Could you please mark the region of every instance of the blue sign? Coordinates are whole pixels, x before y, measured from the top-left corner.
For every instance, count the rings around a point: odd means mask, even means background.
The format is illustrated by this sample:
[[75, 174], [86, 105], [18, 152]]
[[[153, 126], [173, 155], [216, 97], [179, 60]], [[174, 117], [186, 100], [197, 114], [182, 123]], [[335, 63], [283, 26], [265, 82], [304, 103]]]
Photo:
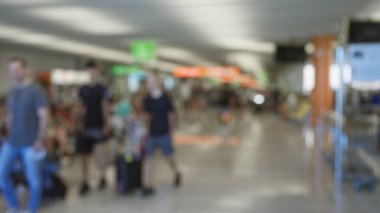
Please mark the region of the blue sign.
[[354, 44], [350, 45], [349, 50], [349, 58], [352, 69], [352, 81], [368, 82], [379, 81], [380, 79], [380, 43], [374, 43], [372, 44]]

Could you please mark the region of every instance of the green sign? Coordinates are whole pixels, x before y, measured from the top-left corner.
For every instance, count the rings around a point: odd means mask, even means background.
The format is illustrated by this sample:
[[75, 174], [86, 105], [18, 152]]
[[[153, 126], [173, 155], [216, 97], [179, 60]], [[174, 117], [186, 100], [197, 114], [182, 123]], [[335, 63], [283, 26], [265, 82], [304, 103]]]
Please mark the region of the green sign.
[[263, 70], [264, 71], [258, 72], [257, 77], [258, 81], [259, 81], [261, 86], [264, 88], [268, 87], [270, 82], [269, 81], [269, 77], [267, 72]]
[[135, 66], [129, 66], [119, 65], [115, 65], [112, 69], [112, 74], [117, 75], [126, 75], [134, 73], [138, 73], [142, 71], [141, 70], [139, 67]]
[[139, 62], [145, 61], [149, 61], [157, 59], [156, 58], [156, 46], [155, 42], [148, 40], [136, 40], [132, 42], [131, 47], [131, 52], [134, 59]]

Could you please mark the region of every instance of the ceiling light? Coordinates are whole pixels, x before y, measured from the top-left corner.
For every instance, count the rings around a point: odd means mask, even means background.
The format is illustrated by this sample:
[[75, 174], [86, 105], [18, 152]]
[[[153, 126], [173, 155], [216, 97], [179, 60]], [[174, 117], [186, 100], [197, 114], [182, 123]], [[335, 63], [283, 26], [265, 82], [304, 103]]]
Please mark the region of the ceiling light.
[[39, 33], [31, 33], [30, 31], [23, 29], [15, 27], [13, 27], [5, 25], [0, 25], [1, 30], [0, 33], [0, 38], [2, 38], [9, 39], [18, 43], [37, 45], [48, 43], [56, 40], [56, 37], [55, 37], [51, 35]]
[[68, 53], [85, 55], [94, 57], [101, 58], [113, 61], [126, 62], [131, 62], [132, 60], [130, 55], [124, 52], [89, 44], [76, 41], [68, 40], [64, 38], [56, 36], [44, 34], [30, 30], [22, 28], [5, 25], [0, 23], [0, 39], [5, 39], [17, 43], [32, 45], [38, 46], [43, 48], [56, 50]]
[[184, 49], [172, 47], [160, 47], [158, 50], [158, 55], [161, 57], [167, 58], [169, 59], [181, 61], [190, 63], [196, 65], [212, 65], [216, 64], [212, 62], [204, 59], [191, 52]]
[[337, 90], [340, 86], [340, 69], [338, 65], [334, 64], [330, 66], [329, 75], [329, 82], [330, 86], [333, 90]]
[[263, 95], [259, 94], [255, 95], [253, 98], [253, 102], [258, 105], [260, 105], [264, 104], [265, 100], [265, 97]]
[[359, 90], [366, 91], [379, 91], [380, 89], [380, 82], [379, 80], [375, 80], [370, 82], [366, 82], [358, 81], [354, 80], [353, 82], [352, 80], [352, 88]]
[[33, 15], [44, 19], [48, 21], [52, 21], [82, 32], [101, 35], [123, 34], [131, 32], [131, 27], [127, 27], [127, 24], [111, 18], [104, 14], [95, 10], [85, 8], [75, 7], [45, 7], [43, 8], [31, 9], [29, 12]]
[[[332, 64], [330, 67], [329, 75], [329, 79], [330, 87], [334, 90], [338, 89], [340, 86], [340, 67], [336, 64]], [[350, 65], [349, 64], [345, 64], [347, 65], [344, 65], [343, 76], [343, 83], [346, 84], [350, 84], [352, 81], [352, 70]]]
[[215, 21], [214, 23], [219, 25], [232, 22], [237, 25], [247, 24], [249, 23], [250, 11], [245, 7], [237, 6], [231, 6], [231, 4], [223, 5], [218, 3], [211, 6], [209, 5], [203, 5], [192, 7], [176, 7], [174, 15], [179, 17], [190, 23], [199, 23], [203, 25], [203, 21], [207, 20], [211, 20]]
[[171, 63], [169, 62], [159, 61], [156, 66], [156, 68], [160, 70], [161, 71], [168, 72], [172, 72], [172, 70], [176, 69], [174, 68], [181, 66], [178, 64]]
[[306, 64], [303, 69], [303, 93], [306, 94], [310, 94], [314, 88], [315, 86], [315, 69], [314, 65], [310, 64]]
[[240, 67], [247, 72], [256, 73], [256, 74], [263, 71], [264, 69], [263, 63], [262, 62], [256, 55], [247, 53], [235, 52], [237, 53], [232, 53], [227, 56], [227, 59], [228, 63], [236, 65]]
[[240, 50], [251, 51], [261, 53], [265, 53], [272, 54], [275, 52], [276, 48], [275, 44], [270, 42], [264, 42], [255, 40], [251, 40], [242, 38], [237, 38], [233, 39], [217, 39], [213, 42], [218, 46], [229, 50]]
[[40, 4], [53, 3], [61, 1], [62, 0], [0, 0], [0, 4], [17, 5], [27, 5]]
[[237, 0], [190, 0], [192, 1], [186, 0], [163, 0], [160, 2], [166, 3], [170, 3], [171, 6], [175, 7], [180, 6], [178, 7], [189, 6], [187, 7], [196, 6], [215, 5], [215, 4], [224, 5], [237, 2], [235, 1]]
[[[2, 39], [18, 43], [37, 46], [42, 48], [60, 51], [77, 55], [84, 55], [102, 59], [124, 63], [130, 63], [133, 61], [131, 56], [127, 53], [86, 43], [70, 40], [60, 37], [52, 35], [45, 34], [22, 28], [7, 25], [0, 23], [0, 39]], [[159, 61], [153, 65], [152, 68], [156, 68], [162, 71], [170, 71], [180, 65], [162, 61]]]
[[174, 17], [181, 20], [183, 22], [194, 31], [201, 36], [211, 41], [216, 37], [225, 36], [249, 36], [252, 32], [252, 23], [249, 21], [252, 14], [250, 10], [243, 6], [232, 4], [235, 1], [228, 1], [224, 0], [224, 4], [214, 1], [209, 5], [201, 5], [201, 4], [193, 6], [181, 6], [175, 8], [177, 1], [173, 1], [164, 1], [163, 4], [168, 7], [174, 7], [174, 9], [170, 10]]
[[315, 52], [315, 48], [316, 49], [314, 44], [310, 43], [309, 43], [305, 45], [305, 52], [308, 54], [313, 54]]

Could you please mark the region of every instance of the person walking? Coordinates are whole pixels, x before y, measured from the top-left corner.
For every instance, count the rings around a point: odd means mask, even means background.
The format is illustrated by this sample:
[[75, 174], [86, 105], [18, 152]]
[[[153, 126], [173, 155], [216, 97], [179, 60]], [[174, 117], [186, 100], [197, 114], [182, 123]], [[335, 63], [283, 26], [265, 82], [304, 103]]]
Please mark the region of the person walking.
[[78, 111], [76, 114], [76, 118], [83, 118], [82, 121], [76, 122], [84, 125], [79, 135], [80, 135], [77, 145], [77, 151], [81, 157], [82, 165], [82, 183], [80, 189], [80, 195], [85, 195], [89, 193], [90, 189], [88, 182], [89, 178], [89, 169], [90, 159], [96, 145], [96, 157], [101, 175], [98, 188], [101, 190], [105, 188], [107, 183], [105, 177], [105, 171], [108, 164], [107, 159], [107, 148], [108, 150], [107, 138], [110, 133], [110, 105], [109, 100], [110, 96], [106, 87], [100, 83], [100, 72], [97, 66], [94, 62], [91, 61], [86, 64], [86, 69], [91, 75], [91, 83], [80, 88], [79, 95], [79, 104]]
[[144, 183], [143, 196], [152, 196], [155, 192], [153, 185], [153, 156], [156, 150], [161, 150], [168, 162], [174, 174], [174, 186], [178, 188], [181, 184], [181, 174], [178, 169], [174, 154], [174, 149], [172, 141], [173, 133], [175, 125], [175, 111], [170, 97], [164, 93], [162, 86], [156, 76], [152, 74], [148, 76], [147, 82], [149, 93], [145, 99], [143, 105], [148, 131], [148, 138], [145, 144]]
[[[46, 97], [43, 91], [33, 82], [25, 59], [19, 57], [10, 59], [8, 66], [10, 77], [15, 81], [15, 85], [11, 90], [8, 97], [9, 129], [8, 137], [2, 149], [0, 157], [0, 185], [4, 194], [8, 207], [7, 213], [17, 213], [21, 212], [30, 213], [36, 213], [39, 208], [41, 196], [40, 161], [43, 157], [43, 141], [48, 119], [48, 106]], [[29, 202], [26, 211], [20, 211], [20, 206], [15, 194], [15, 190], [10, 177], [10, 172], [14, 163], [16, 158], [21, 158], [29, 190]]]

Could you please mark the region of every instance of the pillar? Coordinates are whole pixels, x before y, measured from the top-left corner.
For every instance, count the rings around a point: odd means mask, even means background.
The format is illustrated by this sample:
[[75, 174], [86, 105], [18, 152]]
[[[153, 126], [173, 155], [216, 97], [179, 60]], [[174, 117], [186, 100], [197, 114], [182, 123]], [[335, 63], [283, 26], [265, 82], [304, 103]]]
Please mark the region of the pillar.
[[334, 48], [333, 46], [334, 40], [334, 36], [322, 36], [318, 37], [314, 37], [312, 41], [315, 47], [315, 51], [312, 59], [315, 67], [315, 86], [312, 92], [312, 119], [311, 121], [313, 126], [316, 126], [319, 117], [324, 115], [328, 112], [331, 112], [334, 106], [334, 100], [333, 91], [330, 86], [329, 77], [330, 67], [333, 61]]

